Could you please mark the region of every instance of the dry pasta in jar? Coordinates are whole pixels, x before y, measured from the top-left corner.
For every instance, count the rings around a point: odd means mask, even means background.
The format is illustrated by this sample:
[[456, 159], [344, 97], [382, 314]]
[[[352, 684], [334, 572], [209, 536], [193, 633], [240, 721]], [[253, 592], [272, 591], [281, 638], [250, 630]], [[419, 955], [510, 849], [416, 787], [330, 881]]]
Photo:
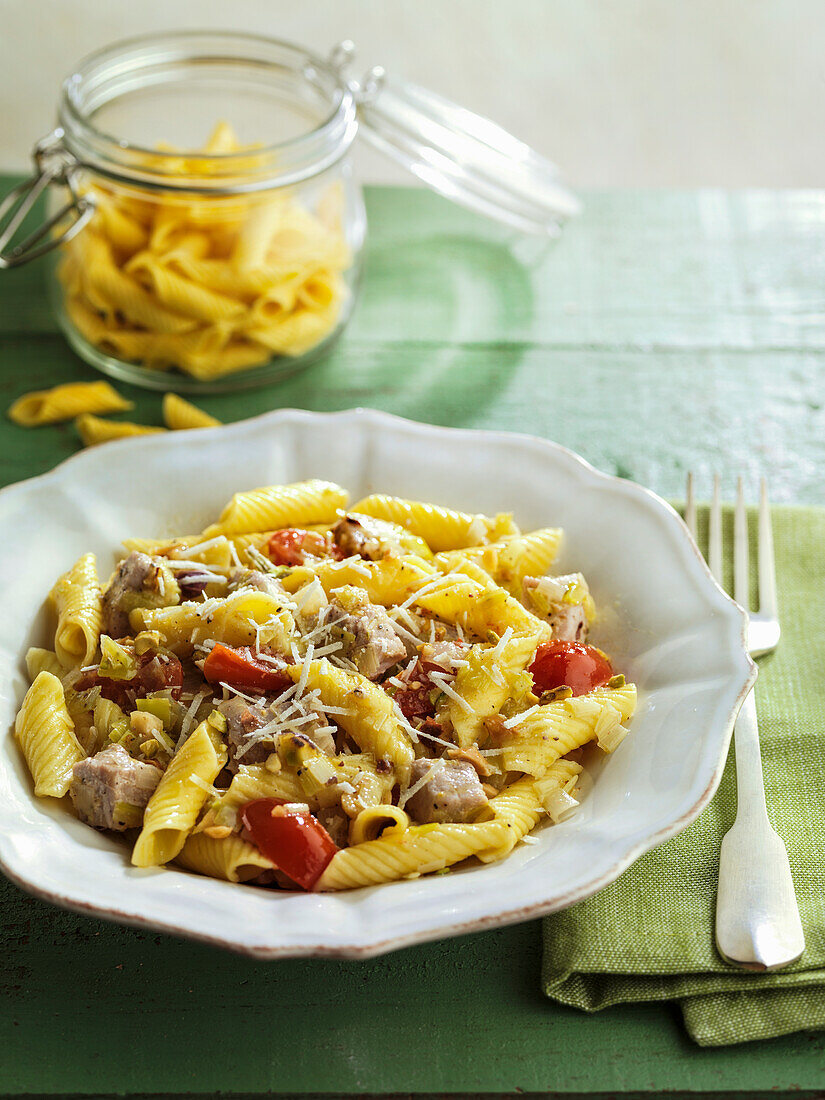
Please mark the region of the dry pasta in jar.
[[[99, 182], [92, 185], [97, 212], [87, 228], [64, 246], [57, 270], [66, 320], [87, 343], [107, 356], [137, 364], [153, 371], [179, 370], [204, 383], [265, 364], [274, 357], [295, 358], [303, 356], [332, 336], [342, 319], [349, 295], [346, 274], [354, 261], [342, 225], [343, 198], [340, 185], [334, 180], [318, 191], [317, 201], [310, 208], [303, 194], [288, 188], [251, 194], [209, 197], [172, 194], [137, 197], [133, 190]], [[238, 154], [244, 151], [228, 124], [219, 122], [202, 150], [208, 154]], [[197, 160], [180, 155], [180, 169], [188, 178], [202, 169]]]

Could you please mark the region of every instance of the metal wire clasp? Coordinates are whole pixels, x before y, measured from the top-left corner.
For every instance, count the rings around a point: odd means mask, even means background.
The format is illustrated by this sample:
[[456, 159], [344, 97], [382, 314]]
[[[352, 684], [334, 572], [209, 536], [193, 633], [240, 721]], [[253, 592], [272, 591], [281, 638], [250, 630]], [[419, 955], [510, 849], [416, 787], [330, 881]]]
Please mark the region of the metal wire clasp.
[[347, 71], [354, 60], [356, 52], [355, 44], [349, 38], [337, 44], [332, 50], [328, 58], [329, 63], [346, 82], [353, 94], [358, 106], [372, 102], [378, 95], [384, 86], [386, 79], [386, 70], [381, 66], [374, 66], [366, 72], [360, 82], [349, 76]]
[[[71, 240], [89, 221], [96, 209], [93, 195], [80, 195], [77, 189], [76, 178], [80, 164], [62, 143], [63, 131], [59, 128], [37, 143], [33, 156], [36, 172], [12, 190], [0, 204], [0, 269], [19, 266], [44, 254], [64, 242]], [[69, 190], [70, 200], [44, 223], [12, 249], [7, 247], [27, 215], [43, 192], [52, 183], [61, 184]], [[72, 215], [74, 219], [60, 232], [44, 241], [45, 237], [66, 218]]]

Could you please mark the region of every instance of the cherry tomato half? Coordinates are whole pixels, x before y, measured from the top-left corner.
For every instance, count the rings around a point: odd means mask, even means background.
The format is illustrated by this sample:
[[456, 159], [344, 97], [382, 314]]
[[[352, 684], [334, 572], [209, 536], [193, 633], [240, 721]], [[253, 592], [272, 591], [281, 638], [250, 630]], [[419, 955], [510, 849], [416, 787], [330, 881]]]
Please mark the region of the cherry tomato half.
[[241, 818], [256, 847], [286, 875], [304, 890], [311, 891], [338, 849], [325, 829], [309, 812], [272, 813], [285, 804], [283, 799], [263, 798], [248, 803], [241, 809]]
[[604, 684], [614, 675], [611, 663], [601, 651], [594, 647], [576, 642], [554, 641], [540, 645], [530, 669], [537, 694], [565, 686], [571, 688], [574, 696], [582, 695]]
[[341, 561], [343, 553], [329, 534], [293, 528], [287, 528], [274, 532], [270, 537], [267, 544], [267, 553], [275, 565], [290, 566], [303, 564], [308, 557], [321, 558], [331, 557]]
[[275, 564], [289, 566], [302, 564], [304, 560], [304, 541], [306, 532], [298, 529], [288, 528], [276, 531], [269, 538], [267, 547], [268, 555]]
[[234, 649], [217, 642], [207, 657], [203, 667], [204, 676], [211, 682], [224, 682], [235, 688], [247, 688], [262, 691], [284, 691], [293, 683], [283, 669], [263, 661], [248, 646]]

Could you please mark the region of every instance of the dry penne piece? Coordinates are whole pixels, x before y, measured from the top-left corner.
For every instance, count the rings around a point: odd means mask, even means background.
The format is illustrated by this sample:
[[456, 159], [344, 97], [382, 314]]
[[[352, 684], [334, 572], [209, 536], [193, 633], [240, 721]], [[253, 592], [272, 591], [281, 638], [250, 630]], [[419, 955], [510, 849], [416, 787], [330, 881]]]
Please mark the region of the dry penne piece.
[[44, 425], [74, 418], [82, 414], [95, 414], [125, 411], [134, 407], [133, 403], [124, 398], [108, 383], [103, 380], [90, 383], [82, 382], [59, 385], [47, 390], [30, 392], [17, 399], [8, 410], [9, 419], [22, 426], [31, 427]]
[[162, 408], [164, 423], [169, 430], [186, 430], [199, 428], [219, 426], [222, 422], [174, 393], [164, 393]]
[[163, 433], [165, 428], [156, 427], [121, 421], [112, 421], [88, 414], [83, 414], [76, 419], [75, 424], [79, 435], [84, 446], [91, 446], [112, 440], [144, 435]]
[[[237, 885], [326, 891], [351, 889], [501, 860], [542, 823], [558, 823], [576, 810], [582, 781], [581, 749], [609, 754], [620, 746], [636, 707], [636, 689], [587, 638], [597, 610], [582, 574], [547, 574], [563, 533], [553, 526], [522, 534], [508, 512], [492, 516], [374, 493], [349, 511], [347, 489], [317, 478], [238, 491], [202, 534], [130, 538], [111, 576], [100, 585], [95, 557], [85, 553], [52, 587], [52, 605], [58, 618], [52, 647], [29, 649], [26, 664], [33, 679], [15, 729], [39, 796], [69, 795], [80, 819], [99, 829], [133, 834], [132, 864], [142, 868], [170, 865]], [[168, 393], [163, 406], [168, 422], [194, 426], [201, 411]]]

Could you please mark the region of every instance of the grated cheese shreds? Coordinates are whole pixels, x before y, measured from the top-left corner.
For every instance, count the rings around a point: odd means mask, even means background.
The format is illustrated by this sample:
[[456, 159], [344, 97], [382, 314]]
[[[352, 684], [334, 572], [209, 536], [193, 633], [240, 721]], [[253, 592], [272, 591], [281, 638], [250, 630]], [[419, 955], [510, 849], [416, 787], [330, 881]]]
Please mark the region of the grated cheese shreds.
[[156, 730], [151, 734], [169, 754], [173, 755], [176, 747], [173, 741], [169, 737], [164, 730]]
[[346, 568], [350, 568], [366, 577], [370, 577], [370, 569], [364, 562], [360, 555], [352, 555], [339, 561], [334, 561], [327, 563], [330, 570], [338, 571]]
[[352, 716], [353, 712], [347, 708], [338, 707], [328, 704], [320, 704], [319, 702], [318, 706], [323, 708], [323, 713], [333, 715]]
[[432, 672], [430, 676], [431, 681], [441, 690], [452, 699], [467, 713], [471, 715], [477, 714], [472, 707], [447, 681], [446, 674], [442, 673]]
[[409, 610], [398, 607], [388, 609], [388, 614], [391, 619], [396, 617], [401, 618], [406, 622], [406, 626], [412, 633], [419, 629], [419, 624], [414, 620]]
[[314, 645], [309, 642], [301, 673], [297, 686], [296, 696], [300, 697], [306, 689], [310, 670], [310, 666], [314, 655]]
[[447, 574], [440, 574], [435, 577], [430, 579], [420, 586], [402, 603], [398, 606], [398, 610], [405, 610], [426, 594], [436, 590], [445, 584], [451, 583], [466, 582], [467, 576], [460, 574], [451, 573]]
[[223, 681], [219, 681], [219, 686], [229, 693], [239, 697], [250, 703], [255, 704], [261, 703], [264, 700], [262, 696], [255, 697], [248, 695], [236, 688]]
[[257, 659], [263, 663], [271, 665], [275, 667], [281, 667], [283, 663], [283, 658], [262, 652], [257, 653]]
[[489, 668], [485, 667], [484, 670], [492, 681], [499, 687], [506, 687], [506, 682], [499, 667], [495, 665]]
[[352, 661], [337, 654], [332, 654], [329, 659], [333, 665], [345, 671], [352, 672], [358, 672], [357, 665]]
[[210, 694], [210, 690], [204, 690], [194, 696], [193, 700], [182, 720], [181, 727], [181, 733], [177, 743], [176, 750], [180, 748], [191, 732], [192, 727], [196, 713], [201, 704]]
[[401, 639], [417, 646], [421, 644], [421, 638], [413, 634], [390, 616], [390, 622], [393, 630]]
[[194, 772], [189, 775], [189, 780], [202, 790], [212, 797], [219, 797], [224, 793], [205, 781]]
[[502, 657], [504, 649], [514, 633], [513, 628], [509, 625], [503, 633], [496, 644], [490, 652], [492, 657], [496, 661]]
[[318, 578], [319, 577], [315, 577], [312, 582], [304, 586], [295, 596], [294, 604], [296, 612], [300, 612], [310, 597], [322, 593], [323, 589]]
[[431, 742], [439, 744], [449, 749], [455, 749], [456, 745], [433, 734], [428, 731], [416, 730], [417, 736]]
[[169, 559], [178, 559], [179, 555], [199, 553], [213, 548], [223, 544], [227, 541], [225, 536], [221, 535], [191, 546], [172, 549], [168, 555]]
[[518, 726], [523, 721], [540, 709], [538, 703], [525, 711], [503, 721], [504, 728], [512, 729]]
[[400, 794], [398, 802], [399, 809], [404, 807], [409, 798], [413, 797], [430, 779], [433, 775], [442, 770], [445, 764], [445, 760], [440, 757], [436, 757], [431, 763], [429, 767], [415, 783]]
[[395, 699], [392, 704], [394, 714], [398, 722], [414, 743], [418, 743], [420, 731], [417, 731], [409, 722], [403, 714]]
[[157, 560], [168, 566], [174, 567], [174, 569], [196, 569], [200, 572], [207, 572], [211, 573], [214, 571], [215, 575], [220, 575], [225, 581], [227, 569], [224, 567], [213, 564], [207, 566], [202, 562], [198, 562], [191, 560], [159, 558]]

